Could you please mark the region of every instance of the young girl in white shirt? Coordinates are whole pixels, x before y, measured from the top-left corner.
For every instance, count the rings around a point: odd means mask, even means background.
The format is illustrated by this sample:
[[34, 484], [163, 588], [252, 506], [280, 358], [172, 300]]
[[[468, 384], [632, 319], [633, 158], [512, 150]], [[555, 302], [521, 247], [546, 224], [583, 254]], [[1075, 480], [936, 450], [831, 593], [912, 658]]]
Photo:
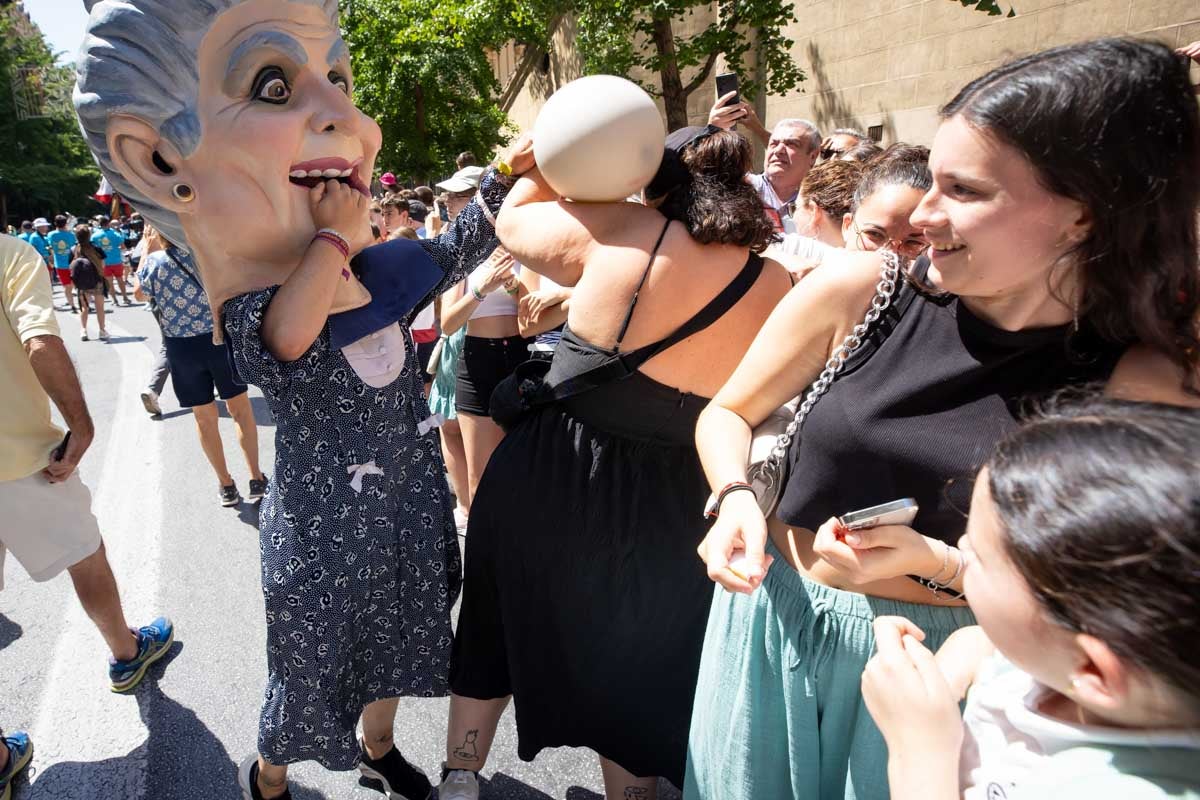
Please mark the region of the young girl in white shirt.
[[[865, 702], [887, 741], [891, 799], [1033, 800], [1151, 800], [1200, 797], [1200, 411], [1162, 405], [1097, 400], [1058, 409], [1025, 425], [1002, 442], [976, 482], [966, 534], [960, 543], [965, 564], [963, 588], [980, 625], [958, 631], [935, 656], [920, 643], [925, 635], [908, 620], [892, 617], [875, 620], [878, 651], [861, 678]], [[960, 719], [958, 701], [969, 684], [966, 706]], [[959, 553], [946, 551], [952, 567]]]

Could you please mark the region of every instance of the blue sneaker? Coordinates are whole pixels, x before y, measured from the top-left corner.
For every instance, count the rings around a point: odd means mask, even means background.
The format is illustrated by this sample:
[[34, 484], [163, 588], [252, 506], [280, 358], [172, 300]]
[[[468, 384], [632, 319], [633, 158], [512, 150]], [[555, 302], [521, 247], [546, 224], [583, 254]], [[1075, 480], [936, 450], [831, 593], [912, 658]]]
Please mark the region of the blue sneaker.
[[135, 632], [138, 638], [138, 654], [134, 659], [127, 661], [118, 661], [110, 656], [109, 661], [109, 674], [112, 692], [123, 693], [132, 691], [141, 681], [150, 665], [161, 658], [166, 654], [174, 640], [174, 627], [169, 618], [160, 617]]
[[12, 796], [12, 786], [14, 779], [29, 765], [33, 751], [33, 743], [25, 732], [16, 732], [3, 737], [0, 743], [7, 748], [9, 756], [8, 762], [4, 771], [0, 773], [0, 800], [9, 800]]

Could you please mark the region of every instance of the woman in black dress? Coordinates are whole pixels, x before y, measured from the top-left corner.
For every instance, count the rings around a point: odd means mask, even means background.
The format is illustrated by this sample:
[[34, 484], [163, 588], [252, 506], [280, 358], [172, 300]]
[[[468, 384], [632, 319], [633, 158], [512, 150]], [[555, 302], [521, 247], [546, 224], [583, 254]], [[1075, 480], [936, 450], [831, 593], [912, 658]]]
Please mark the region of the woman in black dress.
[[569, 319], [547, 380], [552, 384], [620, 359], [632, 370], [627, 376], [529, 414], [497, 448], [479, 486], [470, 521], [463, 606], [452, 656], [452, 699], [443, 797], [472, 798], [500, 714], [510, 694], [515, 697], [520, 757], [531, 761], [543, 747], [588, 746], [602, 756], [608, 797], [653, 798], [656, 775], [681, 782], [691, 701], [710, 590], [694, 549], [703, 532], [702, 510], [707, 491], [692, 440], [697, 415], [748, 346], [765, 318], [791, 285], [785, 270], [757, 255], [774, 236], [755, 194], [743, 181], [752, 153], [744, 138], [727, 132], [687, 128], [670, 136], [664, 166], [646, 192], [650, 204], [576, 204], [558, 200], [535, 172], [518, 182], [497, 221], [500, 239], [523, 265], [574, 289]]

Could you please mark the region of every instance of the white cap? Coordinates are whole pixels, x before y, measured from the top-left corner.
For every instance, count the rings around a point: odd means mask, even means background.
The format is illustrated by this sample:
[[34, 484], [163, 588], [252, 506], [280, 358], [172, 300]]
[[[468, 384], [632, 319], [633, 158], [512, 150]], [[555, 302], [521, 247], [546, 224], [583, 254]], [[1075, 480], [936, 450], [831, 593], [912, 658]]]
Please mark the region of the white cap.
[[461, 192], [478, 189], [485, 169], [479, 166], [467, 166], [453, 174], [453, 176], [445, 181], [436, 184], [437, 188], [450, 192]]
[[43, 217], [39, 217], [32, 223], [34, 228], [43, 227], [53, 227], [51, 223], [47, 219]]

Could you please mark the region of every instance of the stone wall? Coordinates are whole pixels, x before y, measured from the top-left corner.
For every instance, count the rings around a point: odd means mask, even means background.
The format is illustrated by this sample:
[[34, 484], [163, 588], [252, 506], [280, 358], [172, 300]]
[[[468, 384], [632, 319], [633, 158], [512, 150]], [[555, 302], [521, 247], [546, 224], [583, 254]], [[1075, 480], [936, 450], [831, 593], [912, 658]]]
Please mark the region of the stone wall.
[[[878, 125], [883, 143], [903, 140], [929, 145], [937, 124], [937, 109], [967, 82], [1008, 59], [1048, 47], [1099, 36], [1129, 34], [1160, 40], [1173, 47], [1200, 40], [1200, 3], [1196, 0], [1002, 0], [1016, 9], [1016, 17], [991, 17], [948, 0], [795, 0], [796, 22], [786, 31], [793, 42], [792, 53], [809, 78], [789, 95], [762, 99], [758, 110], [768, 126], [785, 116], [812, 119], [824, 130], [846, 126], [865, 130]], [[531, 126], [545, 98], [558, 86], [581, 74], [581, 63], [574, 47], [574, 27], [567, 19], [558, 27], [549, 59], [533, 67], [510, 99], [509, 116], [521, 131]], [[714, 98], [711, 90], [699, 90], [688, 99], [691, 122], [702, 125]], [[687, 35], [712, 19], [699, 12], [678, 25], [678, 35]], [[1200, 69], [1193, 67], [1193, 82], [1200, 82]]]
[[1200, 39], [1200, 3], [1195, 0], [1010, 0], [1018, 13], [1014, 18], [992, 17], [944, 0], [796, 0], [795, 11], [798, 22], [790, 27], [789, 36], [794, 42], [792, 52], [809, 76], [799, 90], [785, 97], [767, 98], [765, 122], [795, 116], [812, 119], [824, 130], [847, 125], [865, 130], [880, 125], [884, 143], [899, 140], [929, 144], [937, 125], [937, 109], [970, 80], [1013, 57], [1062, 44], [1100, 36], [1128, 34], [1157, 39], [1173, 47]]

